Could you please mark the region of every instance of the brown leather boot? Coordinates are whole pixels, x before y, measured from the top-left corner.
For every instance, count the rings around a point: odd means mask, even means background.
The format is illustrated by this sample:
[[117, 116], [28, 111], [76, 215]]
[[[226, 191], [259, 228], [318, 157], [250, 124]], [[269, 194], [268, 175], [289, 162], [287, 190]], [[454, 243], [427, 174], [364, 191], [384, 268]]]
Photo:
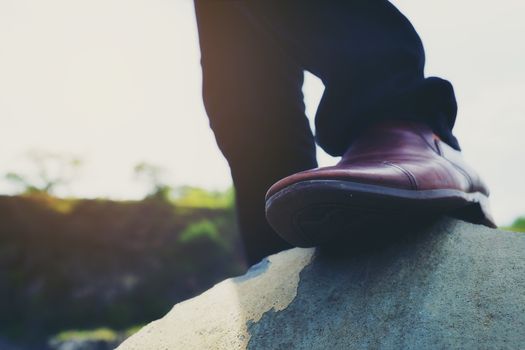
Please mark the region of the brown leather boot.
[[465, 163], [460, 152], [440, 140], [426, 124], [406, 121], [388, 121], [371, 126], [351, 145], [337, 165], [303, 171], [284, 178], [273, 185], [266, 194], [266, 215], [270, 224], [282, 237], [295, 246], [308, 247], [336, 241], [340, 238], [361, 234], [369, 228], [379, 222], [388, 223], [391, 217], [400, 220], [412, 220], [423, 217], [435, 217], [446, 214], [471, 222], [496, 227], [490, 213], [488, 199], [489, 191], [476, 172]]

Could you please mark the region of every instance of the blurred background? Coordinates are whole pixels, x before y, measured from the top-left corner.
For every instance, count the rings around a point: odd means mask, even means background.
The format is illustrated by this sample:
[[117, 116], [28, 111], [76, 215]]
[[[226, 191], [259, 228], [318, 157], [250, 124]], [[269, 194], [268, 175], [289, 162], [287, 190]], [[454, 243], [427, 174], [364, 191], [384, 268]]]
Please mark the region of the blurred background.
[[[177, 302], [198, 294], [224, 278], [244, 273], [246, 268], [237, 235], [233, 192], [228, 166], [217, 147], [201, 101], [200, 55], [192, 0], [0, 0], [0, 349], [110, 349], [147, 322], [162, 316]], [[525, 79], [524, 2], [517, 0], [494, 2], [440, 0], [432, 2], [396, 0], [395, 4], [410, 18], [423, 40], [427, 54], [427, 75], [443, 76], [454, 84], [459, 102], [459, 113], [455, 130], [467, 159], [489, 183], [495, 218], [501, 227], [525, 231], [525, 187], [523, 180], [525, 165]], [[311, 121], [323, 91], [323, 84], [307, 72], [304, 89], [307, 112]], [[331, 165], [337, 161], [318, 149], [319, 165]]]

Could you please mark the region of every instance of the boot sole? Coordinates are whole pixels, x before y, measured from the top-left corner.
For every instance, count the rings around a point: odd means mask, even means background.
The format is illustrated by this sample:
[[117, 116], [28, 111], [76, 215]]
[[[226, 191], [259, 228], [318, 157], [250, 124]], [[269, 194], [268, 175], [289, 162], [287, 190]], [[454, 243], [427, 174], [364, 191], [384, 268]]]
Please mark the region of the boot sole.
[[299, 247], [310, 247], [328, 244], [333, 244], [343, 240], [353, 239], [372, 231], [389, 231], [396, 226], [408, 221], [447, 215], [473, 223], [496, 227], [490, 215], [487, 196], [479, 192], [468, 193], [456, 190], [446, 189], [417, 191], [400, 189], [340, 180], [309, 180], [293, 184], [277, 192], [266, 200], [266, 218], [277, 233], [292, 245]]

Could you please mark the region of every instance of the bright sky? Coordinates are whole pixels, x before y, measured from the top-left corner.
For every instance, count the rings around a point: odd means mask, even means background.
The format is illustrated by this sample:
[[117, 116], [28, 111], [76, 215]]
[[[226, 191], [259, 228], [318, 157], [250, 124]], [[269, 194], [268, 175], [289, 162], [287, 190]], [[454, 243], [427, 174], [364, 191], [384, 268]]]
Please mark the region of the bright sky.
[[[213, 189], [223, 189], [231, 184], [228, 166], [217, 148], [202, 105], [198, 42], [192, 1], [187, 0], [0, 0], [0, 176], [9, 171], [28, 171], [28, 165], [23, 154], [35, 150], [78, 155], [85, 161], [79, 177], [63, 195], [135, 198], [145, 195], [146, 187], [133, 178], [133, 166], [139, 162], [146, 161], [166, 168], [168, 181], [174, 185], [191, 184]], [[456, 131], [468, 160], [483, 176], [492, 189], [492, 204], [496, 218], [501, 225], [525, 213], [524, 153], [525, 147], [525, 39], [525, 3], [521, 0], [504, 0], [497, 3], [472, 0], [409, 1], [399, 0], [394, 2], [410, 18], [423, 39], [427, 52], [427, 75], [437, 75], [451, 80], [455, 86], [460, 107]], [[313, 115], [323, 89], [318, 79], [308, 75], [304, 89], [309, 116]], [[7, 181], [0, 180], [0, 193], [13, 193], [14, 189]], [[337, 161], [320, 152], [320, 164], [330, 165]]]

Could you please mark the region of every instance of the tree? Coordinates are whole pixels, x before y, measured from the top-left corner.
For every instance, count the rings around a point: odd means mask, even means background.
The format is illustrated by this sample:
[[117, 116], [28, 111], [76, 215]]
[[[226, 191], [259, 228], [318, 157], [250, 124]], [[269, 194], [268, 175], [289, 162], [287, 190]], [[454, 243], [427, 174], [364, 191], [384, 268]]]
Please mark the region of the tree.
[[514, 231], [525, 232], [525, 216], [523, 216], [514, 220], [514, 221], [510, 227], [508, 228]]
[[140, 162], [134, 167], [134, 171], [135, 175], [138, 179], [141, 179], [149, 184], [150, 188], [147, 198], [154, 198], [164, 200], [169, 200], [172, 189], [171, 186], [167, 185], [164, 179], [166, 171], [161, 167], [145, 162]]
[[9, 181], [21, 187], [23, 193], [41, 193], [54, 194], [57, 188], [69, 186], [73, 180], [77, 177], [82, 161], [78, 156], [61, 154], [42, 151], [31, 151], [26, 154], [26, 158], [29, 163], [29, 171], [25, 173], [15, 172], [8, 172], [4, 177]]

